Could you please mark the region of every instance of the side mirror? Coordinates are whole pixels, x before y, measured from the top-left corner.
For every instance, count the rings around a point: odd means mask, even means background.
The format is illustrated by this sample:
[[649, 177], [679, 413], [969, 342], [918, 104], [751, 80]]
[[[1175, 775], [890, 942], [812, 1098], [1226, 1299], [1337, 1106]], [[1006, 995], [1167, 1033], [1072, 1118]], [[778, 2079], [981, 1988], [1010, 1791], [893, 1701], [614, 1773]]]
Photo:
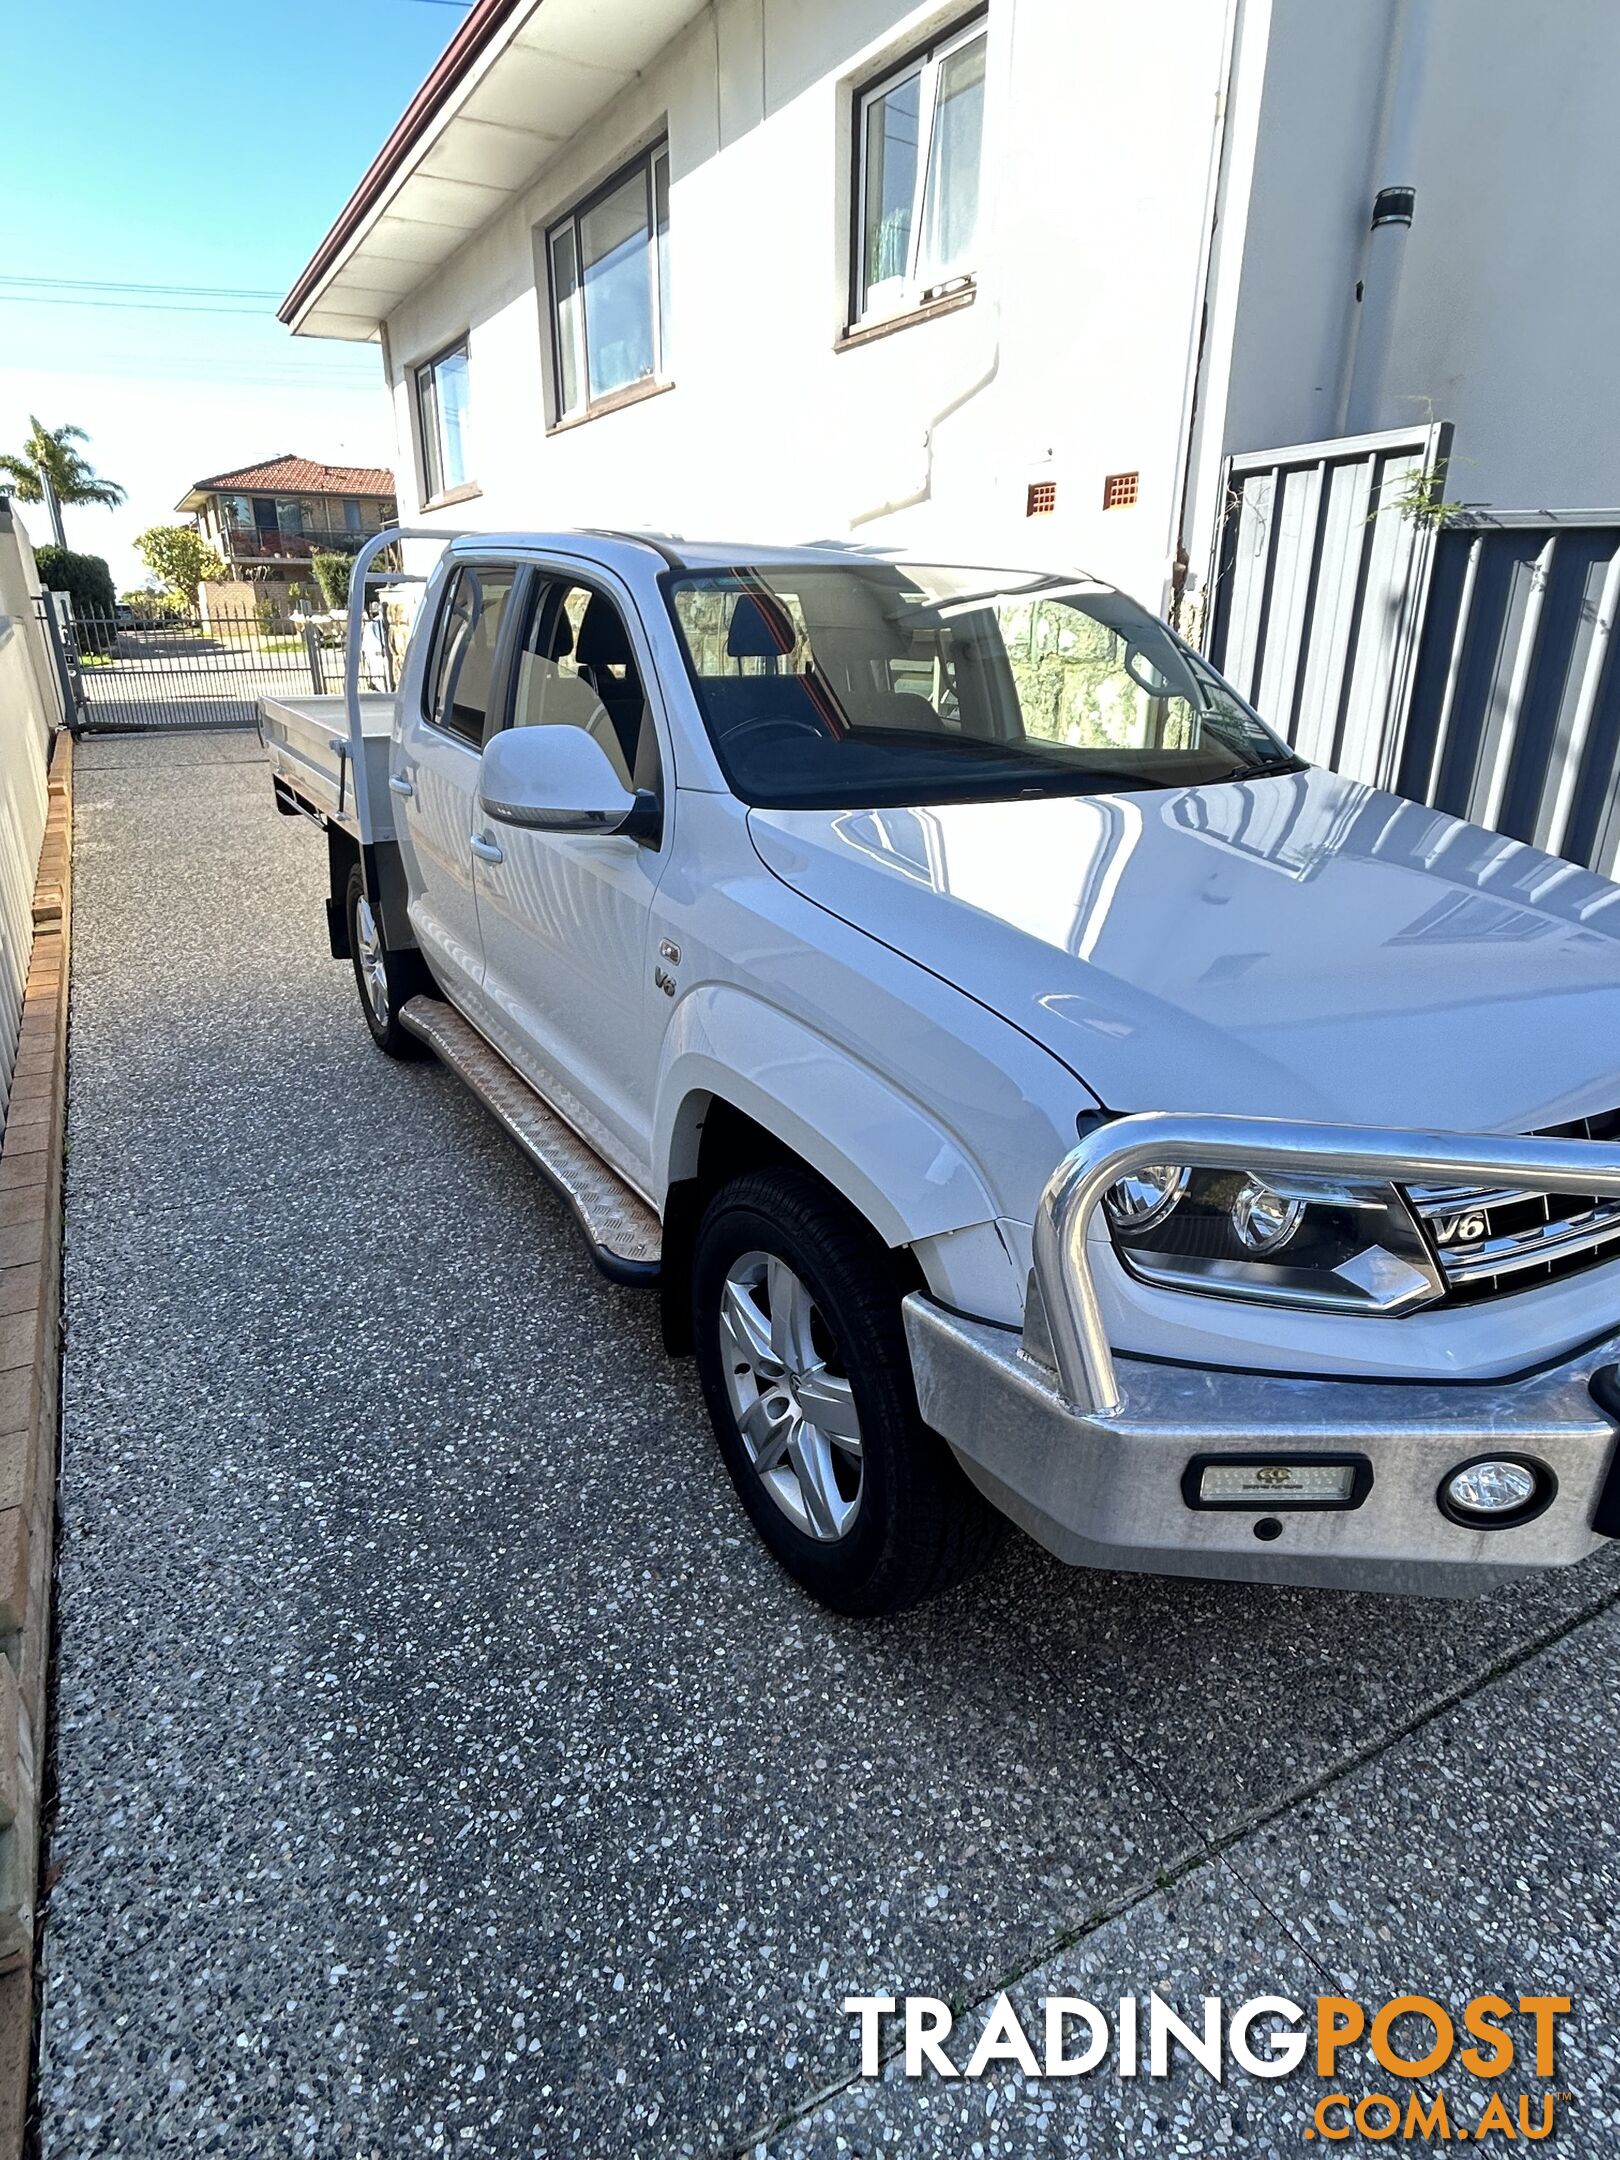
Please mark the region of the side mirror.
[[480, 801], [490, 819], [513, 826], [562, 833], [650, 837], [649, 822], [656, 833], [657, 809], [654, 797], [626, 789], [601, 746], [582, 728], [562, 724], [503, 729], [484, 749], [481, 762]]

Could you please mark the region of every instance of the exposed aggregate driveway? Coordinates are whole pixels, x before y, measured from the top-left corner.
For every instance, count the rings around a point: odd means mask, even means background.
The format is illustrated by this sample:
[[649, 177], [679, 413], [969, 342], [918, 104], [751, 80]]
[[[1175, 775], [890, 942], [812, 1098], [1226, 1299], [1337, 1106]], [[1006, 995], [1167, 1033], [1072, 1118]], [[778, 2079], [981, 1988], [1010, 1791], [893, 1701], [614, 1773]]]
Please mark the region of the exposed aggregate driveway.
[[1001, 1985], [1108, 2000], [1156, 1986], [1196, 2017], [1201, 1994], [1572, 1993], [1558, 2085], [1576, 2096], [1549, 2151], [1620, 2154], [1616, 2080], [1620, 1568], [1615, 1555], [1467, 1606], [1074, 1574], [1014, 1538], [983, 1578], [916, 1615], [874, 1626], [826, 1616], [774, 1571], [730, 1495], [689, 1368], [663, 1359], [651, 1300], [600, 1280], [545, 1185], [447, 1072], [381, 1059], [324, 944], [320, 835], [276, 816], [254, 738], [222, 735], [91, 742], [80, 748], [74, 944], [55, 1879], [46, 1928], [40, 2103], [46, 2160], [101, 2154], [480, 2155], [1083, 2153], [1300, 2150], [1316, 2079], [937, 2083], [863, 2083], [846, 1993], [921, 1991], [979, 2005]]

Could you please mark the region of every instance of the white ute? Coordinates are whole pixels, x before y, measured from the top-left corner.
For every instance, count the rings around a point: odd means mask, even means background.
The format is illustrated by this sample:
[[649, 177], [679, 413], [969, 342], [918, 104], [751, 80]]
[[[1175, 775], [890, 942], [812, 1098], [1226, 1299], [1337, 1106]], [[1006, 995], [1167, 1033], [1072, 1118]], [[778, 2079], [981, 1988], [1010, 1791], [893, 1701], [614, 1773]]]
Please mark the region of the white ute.
[[816, 1596], [851, 1613], [896, 1610], [967, 1573], [1009, 1516], [1067, 1562], [1185, 1574], [1457, 1594], [1588, 1556], [1620, 1532], [1620, 887], [1513, 841], [1303, 763], [1159, 620], [1084, 576], [922, 562], [856, 549], [690, 545], [637, 534], [456, 536], [429, 577], [396, 697], [359, 692], [361, 636], [374, 559], [398, 534], [367, 543], [353, 577], [347, 698], [264, 701], [261, 721], [280, 807], [313, 815], [329, 837], [331, 950], [352, 959], [368, 1028], [391, 1056], [435, 1052], [473, 1087], [568, 1199], [607, 1274], [658, 1288], [669, 1348], [694, 1353], [726, 1466], [766, 1545]]

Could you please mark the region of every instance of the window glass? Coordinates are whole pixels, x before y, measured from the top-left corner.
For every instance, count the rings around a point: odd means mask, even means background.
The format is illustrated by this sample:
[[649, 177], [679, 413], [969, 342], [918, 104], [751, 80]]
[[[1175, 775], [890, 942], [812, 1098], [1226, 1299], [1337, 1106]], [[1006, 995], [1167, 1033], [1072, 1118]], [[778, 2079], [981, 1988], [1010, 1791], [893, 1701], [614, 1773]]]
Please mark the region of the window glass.
[[517, 663], [512, 706], [512, 725], [581, 727], [603, 749], [623, 787], [657, 791], [661, 774], [656, 732], [625, 623], [613, 600], [591, 588], [557, 579], [538, 589]]
[[673, 580], [669, 594], [706, 724], [729, 782], [744, 801], [760, 805], [846, 808], [1187, 786], [1293, 767], [1296, 761], [1235, 693], [1158, 620], [1113, 590], [1073, 578], [877, 562], [731, 570]]
[[644, 174], [636, 173], [579, 219], [585, 292], [587, 361], [592, 396], [601, 396], [653, 373], [652, 291], [648, 271], [647, 183]]
[[940, 64], [924, 206], [924, 222], [918, 269], [919, 280], [925, 287], [969, 270], [977, 231], [986, 41], [982, 35], [948, 55]]
[[348, 533], [357, 534], [362, 530], [362, 506], [357, 500], [346, 499], [343, 506], [345, 529]]
[[921, 304], [939, 285], [973, 274], [978, 236], [986, 45], [986, 33], [980, 29], [943, 40], [902, 73], [863, 95], [859, 110], [857, 195], [862, 208], [856, 315], [876, 318]]
[[552, 237], [552, 287], [555, 311], [559, 411], [571, 414], [581, 408], [585, 399], [584, 307], [577, 271], [577, 253], [574, 227], [570, 224], [557, 230]]
[[427, 715], [435, 724], [476, 747], [481, 746], [491, 695], [501, 620], [512, 589], [514, 573], [510, 569], [465, 565], [453, 572], [438, 623], [427, 701]]
[[469, 367], [465, 343], [419, 369], [417, 379], [420, 431], [422, 440], [424, 479], [429, 500], [467, 483], [466, 426], [469, 403]]
[[668, 157], [662, 146], [639, 161], [632, 170], [553, 228], [548, 237], [557, 412], [560, 418], [586, 412], [596, 400], [657, 376], [666, 364], [665, 326], [670, 306]]
[[922, 78], [920, 72], [869, 101], [866, 112], [867, 163], [866, 172], [864, 291], [867, 302], [882, 300], [884, 289], [900, 290], [908, 274], [913, 204], [916, 190], [919, 102]]

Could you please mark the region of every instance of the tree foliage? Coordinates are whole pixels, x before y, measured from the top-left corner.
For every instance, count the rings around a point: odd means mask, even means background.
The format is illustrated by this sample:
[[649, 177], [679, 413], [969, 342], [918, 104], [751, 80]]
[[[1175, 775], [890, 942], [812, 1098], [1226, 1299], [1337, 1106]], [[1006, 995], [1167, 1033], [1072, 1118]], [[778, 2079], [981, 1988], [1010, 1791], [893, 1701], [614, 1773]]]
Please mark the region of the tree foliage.
[[343, 609], [348, 603], [353, 558], [349, 555], [333, 550], [315, 550], [311, 557], [311, 567], [328, 610]]
[[135, 538], [134, 547], [149, 571], [164, 585], [183, 596], [195, 608], [201, 583], [223, 579], [228, 574], [225, 562], [193, 527], [183, 525], [151, 526]]
[[48, 471], [61, 505], [95, 504], [112, 509], [126, 500], [124, 488], [99, 476], [74, 446], [90, 440], [85, 430], [69, 424], [48, 431], [37, 416], [30, 416], [30, 432], [20, 452], [0, 454], [0, 473], [20, 501], [33, 505], [45, 500], [41, 474]]
[[37, 573], [44, 589], [70, 594], [80, 650], [98, 651], [110, 648], [115, 634], [115, 590], [108, 564], [101, 557], [69, 551], [46, 543], [34, 550]]

